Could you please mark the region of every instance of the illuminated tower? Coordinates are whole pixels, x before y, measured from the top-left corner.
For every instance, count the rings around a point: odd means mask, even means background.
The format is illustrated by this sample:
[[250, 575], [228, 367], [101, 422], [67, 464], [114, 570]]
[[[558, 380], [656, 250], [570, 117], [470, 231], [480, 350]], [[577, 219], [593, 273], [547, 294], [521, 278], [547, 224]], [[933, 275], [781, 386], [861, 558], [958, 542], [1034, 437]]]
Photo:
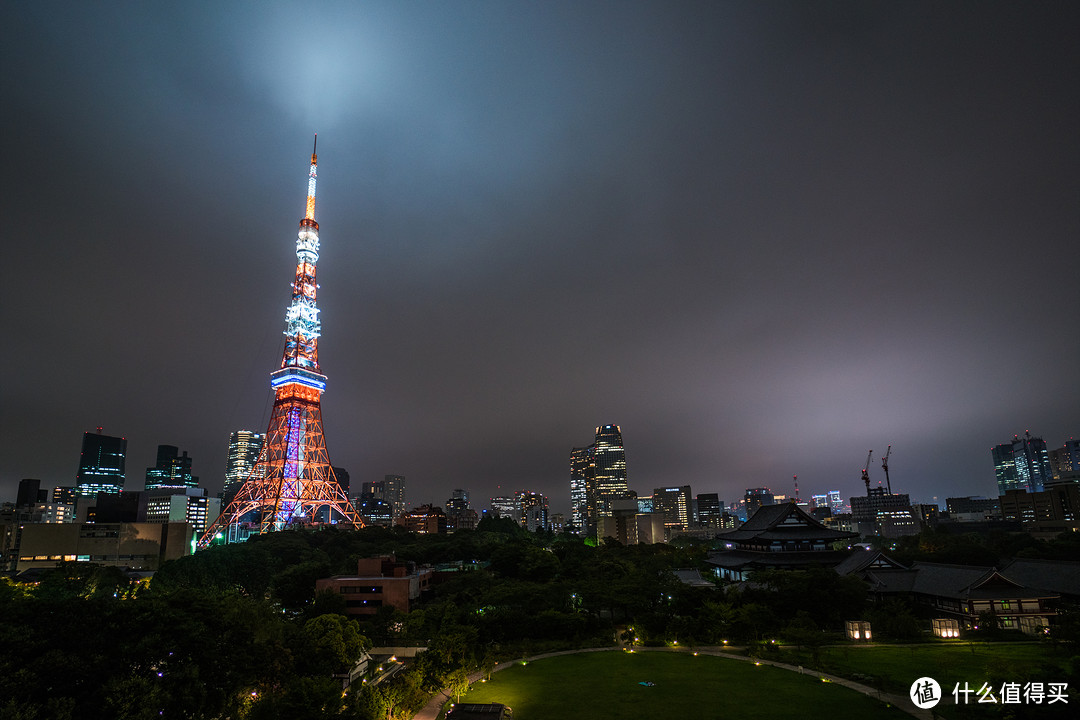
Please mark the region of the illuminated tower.
[[280, 368], [271, 374], [271, 385], [275, 392], [275, 401], [267, 432], [255, 467], [232, 501], [202, 537], [199, 544], [205, 547], [220, 532], [257, 513], [258, 533], [279, 530], [290, 524], [309, 524], [320, 520], [320, 512], [325, 511], [327, 521], [335, 522], [335, 514], [354, 527], [364, 526], [335, 479], [327, 452], [321, 416], [320, 397], [326, 386], [326, 376], [320, 373], [318, 350], [320, 327], [317, 303], [316, 265], [319, 257], [318, 223], [314, 220], [317, 158], [313, 149], [309, 175], [306, 214], [300, 222], [296, 246], [297, 264], [291, 304], [286, 312], [285, 345]]

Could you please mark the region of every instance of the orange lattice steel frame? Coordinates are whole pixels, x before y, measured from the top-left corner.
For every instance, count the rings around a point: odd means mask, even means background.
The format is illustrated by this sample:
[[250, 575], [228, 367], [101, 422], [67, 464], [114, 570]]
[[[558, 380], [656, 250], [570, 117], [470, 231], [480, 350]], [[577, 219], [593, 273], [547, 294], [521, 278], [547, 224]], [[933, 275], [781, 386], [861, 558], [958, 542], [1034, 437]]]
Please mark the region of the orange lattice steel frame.
[[329, 460], [323, 429], [320, 400], [327, 378], [321, 374], [318, 361], [318, 340], [321, 330], [318, 317], [316, 271], [319, 247], [318, 224], [314, 219], [317, 155], [312, 152], [306, 212], [301, 222], [296, 247], [298, 261], [291, 304], [286, 313], [286, 340], [280, 369], [271, 374], [271, 384], [275, 391], [275, 401], [262, 451], [251, 473], [234, 498], [199, 541], [200, 548], [209, 545], [222, 531], [240, 523], [245, 516], [258, 512], [258, 533], [279, 530], [291, 524], [315, 523], [321, 510], [327, 509], [327, 521], [334, 522], [336, 513], [344, 523], [360, 528], [363, 522], [338, 484]]

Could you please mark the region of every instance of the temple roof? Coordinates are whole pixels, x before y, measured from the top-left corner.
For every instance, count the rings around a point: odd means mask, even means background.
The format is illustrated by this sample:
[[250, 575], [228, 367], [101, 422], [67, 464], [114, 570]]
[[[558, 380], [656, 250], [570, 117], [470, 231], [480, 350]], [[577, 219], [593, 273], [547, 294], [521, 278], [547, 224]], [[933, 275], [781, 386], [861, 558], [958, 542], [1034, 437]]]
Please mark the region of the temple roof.
[[786, 540], [817, 540], [829, 542], [857, 537], [857, 533], [834, 530], [825, 526], [794, 503], [784, 503], [764, 506], [738, 528], [718, 535], [719, 540], [737, 543], [747, 543], [754, 540], [763, 541]]
[[865, 570], [871, 571], [881, 569], [891, 569], [906, 570], [904, 566], [888, 557], [879, 550], [865, 550], [855, 552], [834, 568], [839, 575], [846, 575], [855, 573]]
[[1072, 561], [1030, 559], [1019, 558], [1006, 563], [1001, 569], [1006, 576], [1029, 587], [1037, 588], [1080, 598], [1080, 562]]
[[912, 590], [917, 593], [962, 599], [994, 599], [1002, 597], [1028, 598], [1051, 597], [1053, 593], [1027, 587], [1001, 574], [995, 567], [971, 566], [916, 562], [913, 567], [917, 572]]

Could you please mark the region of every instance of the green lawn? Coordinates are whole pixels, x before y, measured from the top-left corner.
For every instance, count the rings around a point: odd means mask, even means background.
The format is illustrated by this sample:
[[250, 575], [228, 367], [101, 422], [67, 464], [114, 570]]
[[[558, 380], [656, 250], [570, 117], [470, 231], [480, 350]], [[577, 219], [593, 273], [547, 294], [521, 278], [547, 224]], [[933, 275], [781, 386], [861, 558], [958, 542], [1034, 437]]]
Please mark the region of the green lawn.
[[[984, 682], [999, 683], [1003, 681], [1068, 681], [1065, 665], [1069, 657], [1044, 644], [993, 643], [958, 643], [900, 646], [833, 646], [820, 649], [820, 668], [827, 672], [854, 679], [871, 686], [906, 695], [913, 681], [924, 676], [934, 677], [943, 688], [952, 689], [956, 683], [967, 682], [977, 687]], [[779, 660], [793, 664], [811, 664], [808, 653], [784, 652]]]
[[[632, 654], [610, 651], [547, 658], [515, 666], [495, 674], [489, 682], [475, 684], [462, 702], [501, 702], [513, 707], [515, 720], [598, 720], [657, 718], [708, 718], [771, 719], [797, 713], [801, 720], [847, 718], [903, 718], [909, 716], [876, 700], [834, 684], [824, 683], [817, 677], [726, 658], [659, 652], [636, 652]], [[652, 688], [640, 685], [641, 680], [654, 682]]]

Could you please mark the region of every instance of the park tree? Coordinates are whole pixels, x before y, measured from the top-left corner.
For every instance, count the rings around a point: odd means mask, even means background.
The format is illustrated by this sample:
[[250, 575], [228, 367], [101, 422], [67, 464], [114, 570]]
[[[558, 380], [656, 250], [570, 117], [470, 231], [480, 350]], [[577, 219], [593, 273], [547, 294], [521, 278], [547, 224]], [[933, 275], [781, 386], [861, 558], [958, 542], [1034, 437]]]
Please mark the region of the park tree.
[[331, 573], [329, 560], [325, 558], [316, 558], [285, 567], [279, 572], [275, 574], [271, 582], [273, 596], [287, 609], [299, 610], [312, 603], [315, 595], [315, 584], [318, 579], [328, 577]]
[[880, 638], [902, 641], [910, 641], [919, 639], [921, 635], [920, 623], [913, 613], [908, 603], [899, 598], [888, 598], [875, 606], [867, 613], [874, 635]]
[[356, 624], [341, 615], [327, 614], [308, 620], [304, 626], [305, 633], [310, 637], [315, 648], [334, 670], [350, 667], [357, 662], [366, 648], [371, 644], [359, 631]]

